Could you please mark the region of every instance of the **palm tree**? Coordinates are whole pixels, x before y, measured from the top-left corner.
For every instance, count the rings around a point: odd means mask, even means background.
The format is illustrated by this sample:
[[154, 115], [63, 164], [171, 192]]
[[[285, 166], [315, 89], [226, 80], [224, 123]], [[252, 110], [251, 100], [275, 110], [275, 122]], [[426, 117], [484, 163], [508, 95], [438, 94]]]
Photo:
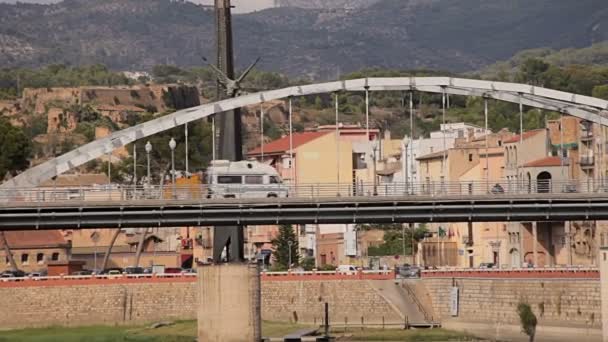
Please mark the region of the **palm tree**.
[[5, 253], [9, 261], [10, 266], [13, 271], [15, 271], [18, 269], [11, 250], [9, 245], [8, 244], [4, 231], [0, 231], [0, 240], [1, 240], [4, 247]]
[[116, 240], [121, 232], [121, 228], [117, 228], [115, 231], [113, 236], [104, 256], [104, 257], [101, 269], [102, 271], [106, 269], [107, 267], [107, 263], [108, 263], [111, 252]]
[[141, 234], [138, 243], [136, 253], [135, 263], [134, 267], [139, 267], [140, 259], [143, 250], [143, 246], [145, 242], [145, 239], [150, 229], [151, 228], [146, 228]]

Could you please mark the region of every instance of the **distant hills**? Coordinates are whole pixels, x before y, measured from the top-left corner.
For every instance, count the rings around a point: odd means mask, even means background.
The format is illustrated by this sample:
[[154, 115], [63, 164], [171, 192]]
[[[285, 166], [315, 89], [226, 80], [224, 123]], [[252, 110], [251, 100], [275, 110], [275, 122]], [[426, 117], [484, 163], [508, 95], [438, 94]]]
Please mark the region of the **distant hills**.
[[[334, 79], [337, 74], [368, 67], [400, 68], [404, 69], [425, 68], [459, 71], [477, 70], [500, 60], [507, 60], [521, 50], [539, 48], [580, 48], [608, 40], [608, 2], [604, 0], [557, 1], [549, 0], [378, 0], [369, 6], [351, 7], [346, 11], [289, 7], [272, 9], [236, 16], [234, 21], [237, 64], [242, 67], [260, 55], [263, 59], [260, 68], [293, 75], [324, 79]], [[76, 65], [102, 63], [116, 70], [148, 70], [156, 64], [175, 64], [181, 66], [201, 65], [201, 55], [214, 57], [214, 38], [213, 13], [191, 2], [162, 0], [66, 0], [54, 5], [0, 4], [0, 64], [4, 67], [32, 67], [55, 63]], [[296, 4], [304, 0], [287, 0]], [[330, 0], [338, 4], [347, 0]], [[353, 4], [360, 0], [348, 0]]]

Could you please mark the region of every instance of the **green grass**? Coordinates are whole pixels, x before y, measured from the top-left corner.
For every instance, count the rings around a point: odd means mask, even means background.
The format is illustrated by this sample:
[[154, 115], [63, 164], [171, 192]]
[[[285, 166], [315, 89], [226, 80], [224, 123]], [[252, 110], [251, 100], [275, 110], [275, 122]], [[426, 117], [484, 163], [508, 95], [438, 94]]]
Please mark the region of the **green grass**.
[[[99, 326], [72, 328], [55, 327], [6, 331], [0, 332], [0, 341], [33, 342], [53, 342], [57, 341], [66, 342], [155, 342], [190, 342], [195, 341], [197, 330], [196, 321], [179, 321], [172, 325], [155, 329], [151, 329], [147, 326]], [[448, 331], [442, 329], [424, 330], [371, 329], [349, 328], [345, 333], [343, 329], [333, 330], [333, 336], [344, 335], [348, 336], [348, 340], [358, 341], [471, 341], [472, 337], [465, 334]], [[281, 337], [297, 330], [311, 326], [287, 323], [269, 322], [263, 322], [263, 337]]]
[[371, 329], [349, 328], [345, 333], [343, 329], [332, 330], [332, 335], [343, 335], [348, 336], [348, 340], [355, 341], [417, 341], [443, 341], [473, 341], [475, 337], [463, 333], [455, 332], [442, 329], [426, 329], [412, 330], [390, 329]]

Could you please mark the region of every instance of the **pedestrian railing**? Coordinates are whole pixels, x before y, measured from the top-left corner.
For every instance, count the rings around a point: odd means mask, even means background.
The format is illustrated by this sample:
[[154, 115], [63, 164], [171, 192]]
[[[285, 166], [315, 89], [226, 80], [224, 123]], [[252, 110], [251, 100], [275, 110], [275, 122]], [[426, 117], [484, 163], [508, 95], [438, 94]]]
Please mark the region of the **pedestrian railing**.
[[231, 186], [229, 191], [215, 185], [210, 187], [206, 184], [182, 186], [139, 186], [114, 184], [102, 186], [58, 187], [22, 188], [0, 189], [0, 203], [30, 203], [81, 202], [85, 201], [100, 202], [135, 201], [141, 203], [156, 201], [208, 201], [265, 198], [275, 198], [279, 200], [285, 197], [300, 199], [360, 197], [438, 197], [447, 196], [465, 198], [473, 196], [501, 197], [508, 196], [528, 196], [552, 194], [608, 194], [608, 183], [593, 180], [581, 181], [558, 181], [544, 180], [525, 182], [504, 180], [480, 181], [445, 182], [432, 181], [417, 183], [392, 182], [335, 184], [331, 183], [303, 184], [283, 184], [257, 189], [247, 185]]

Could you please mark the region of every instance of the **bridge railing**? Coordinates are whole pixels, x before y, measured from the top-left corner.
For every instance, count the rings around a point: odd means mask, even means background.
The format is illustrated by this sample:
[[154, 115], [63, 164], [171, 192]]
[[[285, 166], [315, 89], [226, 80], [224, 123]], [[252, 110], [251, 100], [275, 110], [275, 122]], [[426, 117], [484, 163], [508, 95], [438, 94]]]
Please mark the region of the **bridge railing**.
[[204, 184], [183, 186], [138, 186], [118, 184], [91, 186], [49, 187], [9, 189], [0, 189], [0, 203], [12, 202], [40, 203], [74, 201], [153, 201], [157, 200], [170, 201], [204, 201], [222, 199], [281, 198], [285, 197], [311, 199], [320, 198], [353, 197], [406, 197], [410, 196], [433, 197], [450, 196], [455, 197], [488, 196], [551, 194], [586, 193], [592, 194], [608, 193], [608, 182], [591, 180], [585, 181], [557, 181], [545, 180], [528, 182], [500, 179], [502, 180], [449, 182], [433, 181], [412, 183], [400, 182], [366, 182], [337, 184], [333, 183], [260, 185], [259, 186], [239, 185], [227, 187], [209, 186]]

